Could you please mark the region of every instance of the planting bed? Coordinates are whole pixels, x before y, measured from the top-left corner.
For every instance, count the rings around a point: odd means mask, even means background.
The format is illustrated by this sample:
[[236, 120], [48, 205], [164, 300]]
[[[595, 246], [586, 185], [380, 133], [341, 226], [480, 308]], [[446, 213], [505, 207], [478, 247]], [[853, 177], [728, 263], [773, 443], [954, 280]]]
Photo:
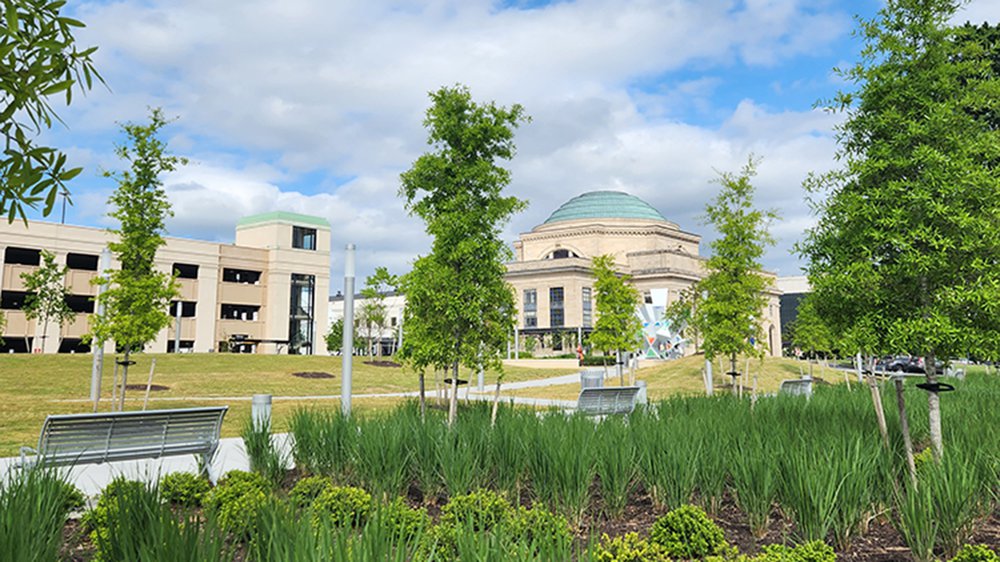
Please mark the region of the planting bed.
[[[795, 397], [762, 398], [754, 405], [731, 397], [670, 399], [624, 417], [590, 418], [502, 406], [493, 426], [489, 404], [464, 405], [453, 428], [448, 428], [440, 411], [422, 413], [416, 403], [366, 417], [344, 418], [336, 409], [297, 410], [290, 419], [295, 467], [292, 472], [265, 432], [247, 422], [243, 433], [256, 475], [235, 475], [211, 492], [193, 488], [204, 484], [165, 482], [157, 492], [132, 491], [145, 512], [156, 512], [163, 498], [199, 498], [207, 506], [185, 516], [181, 507], [127, 536], [169, 536], [178, 517], [194, 517], [199, 525], [185, 525], [187, 539], [172, 538], [214, 560], [225, 545], [229, 559], [268, 560], [543, 560], [658, 561], [687, 558], [767, 562], [832, 560], [861, 561], [951, 560], [968, 543], [1000, 547], [997, 501], [1000, 451], [1000, 380], [973, 375], [942, 399], [946, 453], [939, 463], [924, 451], [927, 444], [926, 393], [910, 386], [905, 393], [918, 454], [918, 486], [909, 484], [891, 386], [883, 397], [891, 437], [889, 447], [882, 446], [868, 388], [820, 387], [811, 400]], [[108, 549], [79, 534], [66, 541], [60, 533], [62, 548], [87, 561], [99, 545], [105, 560], [117, 560]], [[670, 529], [678, 518], [699, 533], [677, 539]], [[280, 552], [332, 552], [338, 549], [354, 554], [287, 557]], [[23, 529], [32, 518], [18, 515], [0, 523]], [[567, 533], [541, 537], [527, 529], [566, 529]], [[710, 545], [696, 556], [682, 553], [703, 543]], [[776, 554], [774, 544], [801, 547]], [[701, 511], [688, 505], [700, 506], [715, 523], [706, 523]], [[316, 513], [335, 514], [333, 525]], [[123, 517], [122, 526], [142, 518]], [[408, 528], [406, 540], [393, 533]]]

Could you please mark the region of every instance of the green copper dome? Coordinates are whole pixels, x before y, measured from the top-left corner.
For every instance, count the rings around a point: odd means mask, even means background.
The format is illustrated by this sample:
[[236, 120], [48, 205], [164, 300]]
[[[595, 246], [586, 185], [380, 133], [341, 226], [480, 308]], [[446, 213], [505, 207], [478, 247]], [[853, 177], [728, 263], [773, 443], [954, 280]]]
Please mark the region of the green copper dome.
[[571, 199], [558, 208], [543, 224], [581, 219], [604, 218], [639, 219], [667, 222], [665, 218], [654, 208], [644, 201], [632, 195], [617, 191], [594, 191], [585, 193]]

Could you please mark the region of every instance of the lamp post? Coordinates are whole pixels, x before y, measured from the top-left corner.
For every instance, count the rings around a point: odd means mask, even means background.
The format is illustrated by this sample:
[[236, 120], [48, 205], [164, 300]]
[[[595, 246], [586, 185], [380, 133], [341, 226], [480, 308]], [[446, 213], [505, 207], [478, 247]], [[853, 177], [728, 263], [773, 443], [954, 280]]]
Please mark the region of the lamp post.
[[344, 316], [342, 350], [342, 379], [341, 398], [342, 412], [345, 416], [349, 416], [351, 412], [352, 377], [354, 305], [353, 301], [355, 280], [355, 244], [347, 244], [345, 256], [344, 281]]

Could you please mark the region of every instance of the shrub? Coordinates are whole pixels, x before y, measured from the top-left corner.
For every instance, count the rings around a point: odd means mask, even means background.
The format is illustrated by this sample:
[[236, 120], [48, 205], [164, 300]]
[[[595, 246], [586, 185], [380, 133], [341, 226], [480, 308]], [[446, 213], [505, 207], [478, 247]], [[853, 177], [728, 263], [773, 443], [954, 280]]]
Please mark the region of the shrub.
[[111, 481], [104, 489], [97, 503], [93, 509], [84, 514], [83, 523], [90, 532], [89, 537], [96, 547], [95, 560], [99, 561], [125, 559], [138, 555], [142, 537], [147, 536], [154, 525], [160, 501], [156, 487], [143, 482], [118, 477]]
[[662, 546], [648, 541], [639, 537], [637, 533], [631, 532], [624, 535], [611, 538], [605, 534], [600, 542], [594, 549], [592, 556], [593, 562], [670, 562], [670, 559]]
[[312, 504], [314, 521], [318, 522], [320, 518], [328, 518], [341, 526], [360, 526], [366, 522], [372, 509], [372, 496], [363, 489], [354, 487], [340, 487], [331, 485], [322, 491], [315, 499]]
[[411, 540], [430, 526], [431, 520], [425, 509], [410, 508], [404, 499], [400, 497], [382, 508], [380, 512], [385, 521], [392, 530], [393, 536], [405, 541]]
[[193, 474], [185, 472], [178, 472], [165, 475], [160, 481], [160, 492], [163, 499], [171, 504], [192, 507], [200, 506], [204, 497], [212, 489], [208, 481]]
[[955, 557], [951, 559], [951, 562], [1000, 562], [1000, 556], [986, 545], [980, 544], [978, 545], [964, 545], [958, 552]]
[[786, 545], [776, 544], [769, 545], [764, 548], [761, 554], [750, 559], [750, 562], [836, 562], [836, 556], [833, 548], [822, 541], [811, 541], [792, 547]]
[[259, 474], [240, 471], [230, 471], [222, 481], [203, 498], [203, 504], [208, 512], [216, 517], [219, 527], [224, 531], [243, 537], [250, 532], [259, 512], [267, 501], [269, 486], [267, 480]]
[[333, 483], [330, 478], [322, 476], [310, 476], [299, 480], [290, 491], [289, 497], [293, 504], [298, 507], [308, 507], [327, 489], [333, 487]]
[[520, 506], [510, 521], [510, 529], [515, 540], [534, 545], [539, 548], [550, 546], [557, 547], [566, 547], [572, 542], [572, 535], [569, 524], [566, 518], [560, 515], [552, 513], [540, 505], [536, 504], [530, 510]]
[[63, 499], [62, 506], [66, 512], [80, 510], [86, 506], [86, 498], [81, 490], [71, 483], [61, 480], [57, 480], [60, 489], [59, 492]]
[[924, 468], [933, 464], [934, 460], [932, 449], [928, 447], [914, 455], [914, 459], [915, 467], [918, 472], [922, 472]]
[[652, 527], [650, 533], [650, 542], [661, 545], [669, 556], [686, 559], [698, 558], [723, 552], [727, 546], [722, 529], [708, 518], [706, 514], [701, 508], [691, 505], [685, 505], [671, 511], [657, 520]]
[[452, 497], [446, 505], [441, 509], [441, 524], [454, 526], [459, 524], [468, 525], [475, 531], [488, 531], [500, 525], [507, 524], [515, 514], [515, 510], [505, 498], [495, 492], [488, 490], [480, 490], [472, 493]]

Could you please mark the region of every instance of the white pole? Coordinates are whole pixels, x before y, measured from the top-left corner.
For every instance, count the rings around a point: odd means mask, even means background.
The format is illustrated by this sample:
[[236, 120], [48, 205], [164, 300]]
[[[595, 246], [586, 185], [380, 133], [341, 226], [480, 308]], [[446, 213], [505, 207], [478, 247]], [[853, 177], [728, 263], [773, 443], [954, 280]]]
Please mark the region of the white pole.
[[344, 283], [344, 320], [342, 350], [342, 378], [341, 399], [342, 411], [345, 416], [349, 416], [351, 411], [353, 343], [354, 304], [353, 299], [355, 280], [355, 244], [347, 244], [345, 256]]
[[[94, 347], [93, 352], [90, 397], [93, 404], [93, 412], [97, 412], [100, 398], [102, 369], [103, 371], [104, 342], [96, 341], [92, 344]], [[102, 251], [100, 259], [99, 271], [99, 275], [104, 275], [106, 271], [110, 270], [111, 254], [109, 249], [106, 246]], [[105, 313], [105, 305], [100, 299], [106, 287], [106, 283], [100, 283], [97, 288], [97, 303], [96, 316], [103, 316]]]
[[514, 359], [519, 359], [519, 352], [520, 348], [519, 339], [519, 330], [517, 325], [515, 323], [514, 332]]
[[714, 388], [713, 385], [713, 366], [711, 360], [705, 359], [705, 372], [706, 378], [705, 382], [706, 386], [706, 394], [712, 397]]
[[178, 300], [176, 303], [176, 314], [175, 335], [174, 339], [175, 347], [174, 353], [180, 353], [181, 331], [182, 301]]

